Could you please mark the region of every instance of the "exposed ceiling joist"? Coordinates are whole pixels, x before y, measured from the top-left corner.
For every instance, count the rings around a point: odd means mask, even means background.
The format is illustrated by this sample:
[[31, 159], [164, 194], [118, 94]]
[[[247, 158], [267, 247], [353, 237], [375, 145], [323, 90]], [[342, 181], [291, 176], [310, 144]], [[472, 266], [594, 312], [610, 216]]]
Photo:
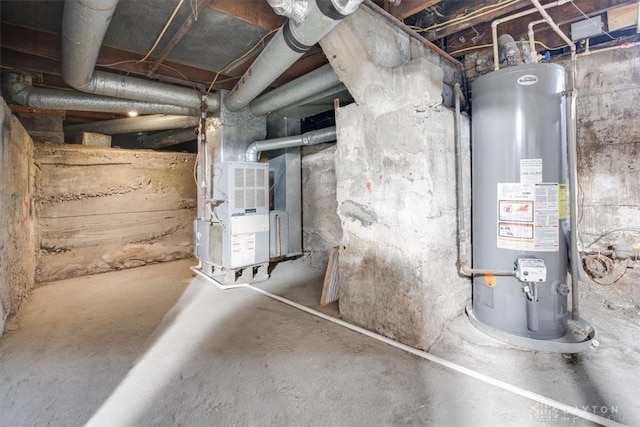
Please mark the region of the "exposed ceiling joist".
[[[468, 28], [484, 23], [489, 23], [499, 17], [511, 14], [517, 11], [533, 7], [529, 0], [513, 0], [496, 6], [497, 0], [493, 2], [496, 8], [489, 8], [467, 18], [463, 17], [469, 8], [468, 2], [460, 2], [463, 4], [456, 11], [451, 13], [451, 19], [456, 19], [456, 21], [446, 25], [435, 28], [431, 31], [425, 31], [424, 37], [432, 41], [438, 40]], [[489, 4], [484, 7], [492, 7]], [[459, 18], [463, 19], [457, 20]]]
[[436, 4], [442, 0], [402, 0], [399, 6], [395, 6], [391, 5], [389, 12], [398, 19], [402, 20]]
[[234, 17], [261, 28], [269, 31], [279, 27], [284, 23], [285, 18], [275, 14], [272, 9], [266, 1], [249, 1], [227, 0], [215, 0], [209, 3], [208, 7], [212, 9]]

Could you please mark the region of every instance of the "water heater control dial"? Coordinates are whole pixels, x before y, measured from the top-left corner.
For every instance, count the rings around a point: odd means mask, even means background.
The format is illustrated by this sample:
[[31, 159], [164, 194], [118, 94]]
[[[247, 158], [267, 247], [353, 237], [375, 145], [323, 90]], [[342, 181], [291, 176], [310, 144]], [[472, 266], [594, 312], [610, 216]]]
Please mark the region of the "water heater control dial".
[[547, 270], [543, 260], [535, 258], [518, 258], [515, 263], [515, 276], [520, 282], [529, 283], [534, 283], [546, 281]]

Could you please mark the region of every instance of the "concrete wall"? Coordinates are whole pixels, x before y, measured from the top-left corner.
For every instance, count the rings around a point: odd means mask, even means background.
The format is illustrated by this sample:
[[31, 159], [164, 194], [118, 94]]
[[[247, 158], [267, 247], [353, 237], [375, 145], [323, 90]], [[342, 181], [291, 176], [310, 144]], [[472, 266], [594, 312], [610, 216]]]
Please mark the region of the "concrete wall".
[[18, 120], [14, 117], [5, 102], [0, 97], [0, 261], [0, 336], [3, 331], [7, 317], [15, 313], [34, 285], [35, 261], [35, 230], [34, 212], [32, 208], [32, 198], [34, 174], [32, 141]]
[[37, 144], [35, 151], [37, 200], [36, 209], [39, 219], [39, 245], [36, 280], [42, 282], [139, 266], [149, 263], [185, 258], [192, 255], [192, 221], [195, 216], [195, 186], [192, 173], [196, 155], [189, 154], [87, 147]]
[[[640, 50], [640, 46], [579, 57], [578, 65], [578, 85], [579, 89], [578, 112], [579, 181], [581, 190], [579, 194], [579, 229], [583, 242], [587, 245], [603, 234], [620, 228], [640, 230], [640, 162]], [[640, 232], [616, 232], [605, 237], [592, 247], [604, 247], [608, 244], [620, 242], [635, 245], [640, 252]]]
[[302, 156], [302, 191], [303, 251], [310, 256], [312, 263], [322, 268], [326, 268], [331, 248], [340, 245], [342, 237], [342, 226], [337, 213], [336, 181], [335, 160], [336, 146], [334, 145], [319, 152]]
[[[470, 295], [470, 282], [457, 274], [455, 158], [453, 112], [442, 105], [443, 96], [454, 82], [455, 70], [437, 55], [399, 31], [365, 8], [361, 8], [320, 42], [334, 68], [357, 102], [336, 111], [338, 137], [336, 165], [338, 213], [344, 232], [340, 257], [340, 311], [346, 319], [413, 346], [426, 349], [437, 339], [447, 322], [461, 313]], [[467, 146], [469, 123], [465, 118], [463, 127]]]

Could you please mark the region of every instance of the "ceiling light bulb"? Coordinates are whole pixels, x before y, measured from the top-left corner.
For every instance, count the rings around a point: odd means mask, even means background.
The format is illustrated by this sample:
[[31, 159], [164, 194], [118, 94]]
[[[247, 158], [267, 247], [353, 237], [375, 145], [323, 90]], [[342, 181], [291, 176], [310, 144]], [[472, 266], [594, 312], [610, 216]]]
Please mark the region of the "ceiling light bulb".
[[129, 117], [134, 117], [138, 116], [138, 113], [139, 112], [131, 110], [133, 111], [129, 111], [128, 114]]

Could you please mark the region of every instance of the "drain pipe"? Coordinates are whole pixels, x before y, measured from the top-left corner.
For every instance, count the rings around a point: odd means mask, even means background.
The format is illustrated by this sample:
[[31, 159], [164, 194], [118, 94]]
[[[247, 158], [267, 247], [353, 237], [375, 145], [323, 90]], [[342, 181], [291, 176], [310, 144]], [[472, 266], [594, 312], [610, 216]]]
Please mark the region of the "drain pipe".
[[332, 88], [340, 84], [340, 80], [329, 63], [294, 80], [255, 99], [249, 106], [251, 112], [257, 116], [262, 116], [305, 99], [316, 94]]
[[577, 193], [578, 189], [577, 168], [577, 138], [576, 134], [577, 116], [576, 109], [577, 89], [575, 83], [577, 57], [576, 56], [576, 45], [559, 27], [552, 19], [538, 0], [531, 0], [532, 3], [552, 29], [554, 30], [571, 49], [571, 60], [570, 83], [568, 95], [570, 96], [568, 140], [567, 149], [567, 160], [569, 172], [570, 232], [570, 259], [572, 306], [571, 315], [574, 320], [580, 320], [579, 305], [579, 289], [580, 267], [581, 258], [578, 247], [577, 238], [577, 214], [578, 208]]
[[239, 111], [248, 105], [270, 84], [286, 70], [307, 51], [327, 34], [344, 18], [355, 11], [363, 0], [317, 0], [311, 1], [289, 0], [268, 0], [275, 12], [289, 18], [279, 30], [245, 73], [224, 101], [227, 108], [231, 111]]
[[360, 334], [446, 368], [514, 394], [531, 400], [547, 407], [555, 409], [607, 427], [623, 427], [624, 425], [615, 421], [585, 410], [519, 387], [437, 356], [429, 352], [420, 350], [369, 330], [316, 310], [249, 284], [243, 283], [232, 285], [224, 285], [211, 278], [201, 271], [202, 262], [189, 269], [206, 282], [214, 285], [219, 289], [223, 291], [239, 289], [246, 289], [262, 295], [302, 311]]
[[34, 108], [55, 109], [81, 111], [86, 111], [124, 114], [129, 111], [134, 111], [143, 114], [198, 115], [197, 110], [180, 106], [157, 103], [151, 103], [93, 95], [72, 91], [41, 88], [33, 88], [31, 76], [25, 75], [24, 76], [9, 72], [2, 75], [2, 83], [4, 88], [12, 101], [18, 104]]
[[289, 148], [304, 146], [309, 146], [336, 140], [336, 126], [305, 133], [301, 135], [278, 138], [253, 142], [247, 149], [245, 154], [247, 162], [257, 162], [262, 151], [268, 151]]
[[[499, 52], [497, 39], [498, 39], [497, 25], [534, 13], [541, 11], [536, 7], [535, 7], [518, 13], [505, 17], [494, 20], [491, 25], [492, 33], [492, 41], [494, 60], [494, 70], [499, 70]], [[541, 10], [543, 10], [563, 5], [563, 4], [571, 2], [573, 0], [556, 0], [558, 1], [551, 2], [541, 6]]]
[[[62, 27], [62, 75], [65, 82], [77, 90], [93, 94], [149, 102], [163, 103], [197, 109], [200, 105], [200, 96], [192, 89], [138, 79], [94, 70], [103, 40], [119, 0], [65, 0]], [[218, 96], [211, 94], [208, 100], [209, 111], [217, 111], [219, 107]]]
[[95, 132], [109, 135], [162, 130], [181, 128], [197, 127], [200, 118], [193, 116], [148, 115], [139, 117], [102, 121], [72, 125], [64, 128], [64, 132]]
[[142, 147], [154, 149], [166, 147], [197, 139], [197, 135], [193, 128], [187, 128], [189, 129], [171, 130], [150, 135], [146, 135], [138, 139]]
[[470, 258], [467, 253], [468, 239], [468, 235], [465, 218], [464, 199], [463, 164], [462, 155], [462, 145], [461, 122], [460, 103], [464, 96], [459, 83], [454, 83], [454, 93], [455, 113], [454, 117], [455, 145], [457, 164], [456, 178], [457, 184], [458, 243], [459, 253], [458, 265], [460, 275], [469, 277], [476, 275], [511, 276], [515, 275], [515, 271], [503, 270], [479, 269], [470, 267]]

